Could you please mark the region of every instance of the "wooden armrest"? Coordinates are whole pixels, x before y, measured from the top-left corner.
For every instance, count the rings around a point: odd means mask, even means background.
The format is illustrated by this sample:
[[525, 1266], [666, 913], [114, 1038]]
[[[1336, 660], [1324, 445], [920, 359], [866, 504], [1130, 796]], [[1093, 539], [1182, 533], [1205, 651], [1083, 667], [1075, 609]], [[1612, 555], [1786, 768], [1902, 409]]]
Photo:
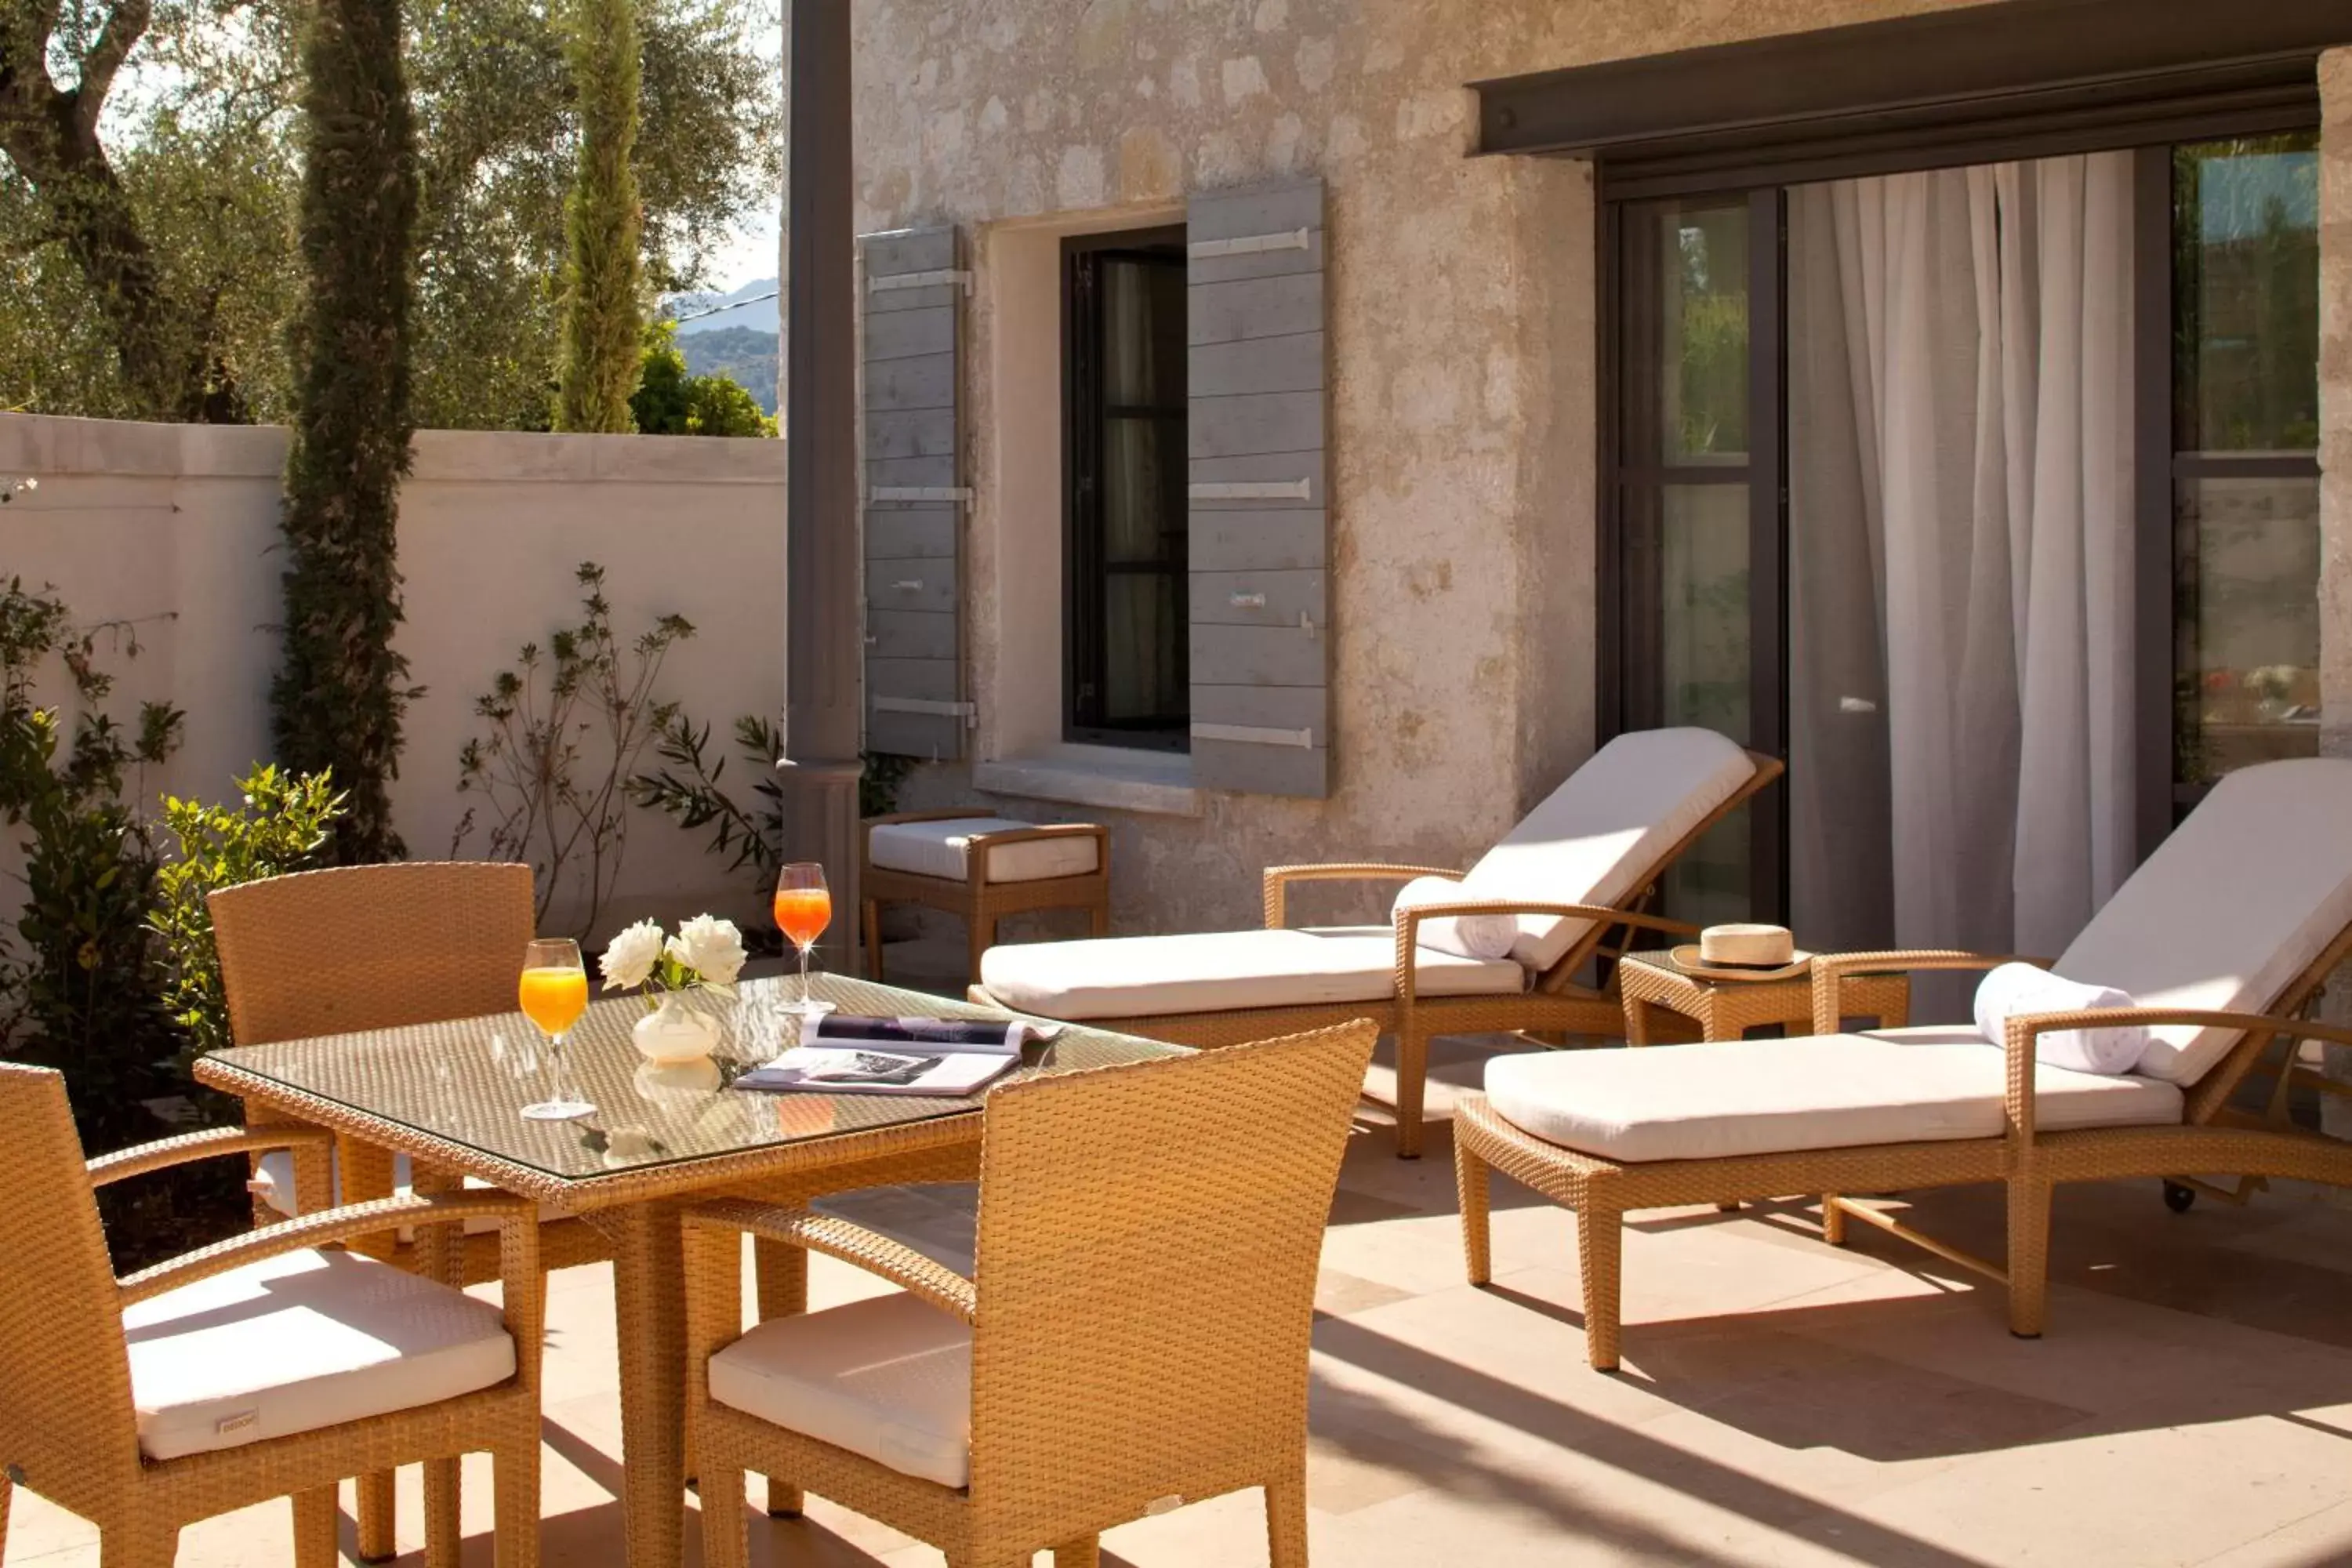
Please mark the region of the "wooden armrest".
[[88, 1163], [87, 1171], [93, 1188], [205, 1159], [239, 1153], [311, 1149], [331, 1153], [335, 1136], [324, 1128], [290, 1123], [279, 1125], [221, 1128], [162, 1140], [99, 1156]]
[[1838, 1033], [1843, 1017], [1842, 982], [1848, 975], [1929, 971], [1988, 971], [2011, 963], [2023, 963], [2047, 970], [2055, 960], [2027, 955], [1988, 955], [1956, 950], [1893, 950], [1888, 951], [1816, 955], [1811, 962], [1812, 1029], [1816, 1035]]
[[849, 1221], [806, 1209], [791, 1209], [750, 1199], [723, 1199], [690, 1208], [684, 1216], [686, 1225], [745, 1232], [765, 1239], [839, 1258], [898, 1285], [923, 1300], [970, 1323], [976, 1319], [976, 1291], [973, 1282], [911, 1247]]
[[1696, 928], [1664, 917], [1612, 907], [1509, 900], [1482, 900], [1472, 901], [1412, 906], [1395, 911], [1393, 918], [1395, 939], [1395, 979], [1400, 996], [1409, 1005], [1417, 999], [1417, 964], [1412, 955], [1419, 945], [1418, 931], [1423, 921], [1436, 919], [1490, 914], [1585, 919], [1607, 926], [1623, 926], [1675, 934], [1695, 934]]
[[495, 1218], [510, 1239], [528, 1239], [519, 1263], [515, 1247], [501, 1248], [513, 1266], [501, 1270], [510, 1300], [518, 1289], [527, 1295], [537, 1289], [537, 1206], [528, 1200], [495, 1191], [477, 1190], [449, 1195], [394, 1197], [327, 1210], [246, 1233], [119, 1279], [121, 1303], [125, 1308], [165, 1292], [275, 1256], [355, 1237], [380, 1234], [404, 1226], [456, 1223], [477, 1217]]
[[1291, 881], [1367, 879], [1409, 880], [1426, 876], [1457, 879], [1463, 873], [1458, 869], [1386, 863], [1328, 863], [1267, 867], [1263, 875], [1265, 921], [1267, 929], [1279, 929], [1286, 922], [1286, 888]]

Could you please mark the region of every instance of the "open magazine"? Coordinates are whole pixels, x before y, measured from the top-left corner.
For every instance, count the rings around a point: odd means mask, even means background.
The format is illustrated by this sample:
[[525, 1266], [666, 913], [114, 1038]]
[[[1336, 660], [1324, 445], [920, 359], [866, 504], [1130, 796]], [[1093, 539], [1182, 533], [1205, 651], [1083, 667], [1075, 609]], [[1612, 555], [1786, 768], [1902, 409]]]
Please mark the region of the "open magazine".
[[897, 1018], [832, 1015], [804, 1023], [801, 1045], [734, 1080], [737, 1089], [957, 1098], [969, 1096], [1020, 1064], [1022, 1046], [1031, 1039], [1048, 1040], [1060, 1032], [1058, 1026], [929, 1018]]

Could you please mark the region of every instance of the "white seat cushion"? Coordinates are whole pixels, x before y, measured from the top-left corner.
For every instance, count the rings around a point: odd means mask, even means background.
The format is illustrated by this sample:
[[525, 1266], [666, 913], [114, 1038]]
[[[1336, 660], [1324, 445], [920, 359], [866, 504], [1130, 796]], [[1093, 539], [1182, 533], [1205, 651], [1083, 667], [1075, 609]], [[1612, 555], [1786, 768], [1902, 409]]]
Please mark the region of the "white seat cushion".
[[874, 1460], [899, 1472], [958, 1489], [969, 1484], [971, 1392], [971, 1331], [961, 1321], [902, 1291], [815, 1312], [766, 1321], [713, 1356], [708, 1365], [711, 1395], [716, 1402]]
[[[1753, 776], [1756, 763], [1738, 744], [1707, 729], [1681, 728], [1624, 733], [1602, 747], [1462, 878], [1465, 897], [1613, 906], [1654, 878], [1661, 858]], [[1524, 916], [1511, 956], [1538, 975], [1559, 962], [1590, 928], [1589, 921]]]
[[[980, 977], [989, 993], [1007, 1007], [1049, 1017], [1076, 1020], [1389, 1000], [1394, 995], [1395, 938], [1391, 927], [1384, 926], [1288, 929], [1089, 940], [992, 947], [982, 957]], [[1416, 950], [1417, 991], [1433, 995], [1516, 994], [1525, 989], [1526, 973], [1509, 959], [1475, 960], [1423, 948]]]
[[[2054, 971], [2068, 979], [2122, 990], [2144, 1007], [2263, 1012], [2352, 921], [2352, 760], [2315, 758], [2268, 763], [2229, 774], [2131, 877], [2060, 956]], [[2194, 1084], [2242, 1038], [2240, 1032], [2178, 1026], [2154, 1027], [2136, 1071], [2181, 1085]]]
[[[1496, 1058], [1486, 1068], [1486, 1089], [1496, 1113], [1539, 1139], [1607, 1159], [1630, 1163], [1745, 1156], [1814, 1149], [1999, 1137], [2004, 1131], [2005, 1055], [1966, 1026], [1929, 1026], [1862, 1034], [1632, 1048], [1580, 1050]], [[2041, 1131], [2179, 1122], [2183, 1099], [2175, 1085], [2146, 1078], [2095, 1076], [2041, 1065], [2036, 1075], [2036, 1124]]]
[[[968, 881], [970, 841], [972, 836], [1030, 827], [1033, 824], [985, 816], [883, 825], [869, 830], [869, 856], [875, 867], [958, 882]], [[1097, 841], [1090, 836], [1073, 835], [994, 847], [988, 851], [986, 880], [996, 883], [1022, 882], [1093, 874], [1097, 868]]]
[[[261, 1155], [248, 1186], [272, 1209], [291, 1218], [299, 1214], [299, 1206], [296, 1200], [292, 1152], [278, 1149]], [[404, 1197], [412, 1194], [411, 1165], [407, 1155], [394, 1155], [394, 1196]], [[496, 1218], [477, 1215], [463, 1222], [463, 1232], [468, 1235], [491, 1233], [499, 1228]], [[543, 1224], [569, 1216], [566, 1211], [549, 1204], [541, 1204], [539, 1215]], [[335, 1203], [341, 1202], [339, 1160], [331, 1171]], [[472, 1190], [492, 1190], [490, 1184], [475, 1177], [466, 1177], [464, 1185]], [[401, 1232], [404, 1240], [409, 1233], [405, 1227]]]
[[251, 1443], [431, 1404], [499, 1384], [516, 1372], [515, 1347], [496, 1307], [393, 1267], [342, 1251], [305, 1251], [264, 1260], [163, 1294], [123, 1313], [141, 1448], [158, 1460]]

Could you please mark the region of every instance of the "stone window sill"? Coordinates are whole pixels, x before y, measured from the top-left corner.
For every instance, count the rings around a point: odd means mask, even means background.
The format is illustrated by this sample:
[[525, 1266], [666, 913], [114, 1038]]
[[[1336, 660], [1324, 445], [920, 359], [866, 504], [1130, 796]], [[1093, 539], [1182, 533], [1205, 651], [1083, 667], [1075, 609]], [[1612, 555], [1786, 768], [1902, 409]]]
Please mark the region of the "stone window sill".
[[973, 785], [982, 792], [1027, 799], [1151, 815], [1197, 816], [1202, 813], [1200, 794], [1192, 784], [1190, 758], [1182, 753], [1143, 752], [1114, 747], [1062, 744], [1025, 756], [975, 763]]

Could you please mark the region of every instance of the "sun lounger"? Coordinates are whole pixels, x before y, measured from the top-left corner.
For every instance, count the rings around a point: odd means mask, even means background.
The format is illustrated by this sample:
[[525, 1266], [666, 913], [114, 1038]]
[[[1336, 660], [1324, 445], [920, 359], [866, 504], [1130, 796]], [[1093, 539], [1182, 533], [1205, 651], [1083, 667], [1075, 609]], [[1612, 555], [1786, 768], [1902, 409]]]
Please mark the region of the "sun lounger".
[[[1706, 730], [1686, 728], [1628, 733], [1607, 743], [1466, 873], [1407, 865], [1361, 864], [1276, 867], [1264, 873], [1265, 930], [998, 946], [985, 952], [972, 1000], [1047, 1018], [1077, 1021], [1206, 1047], [1309, 1030], [1370, 1016], [1396, 1036], [1398, 1154], [1419, 1153], [1428, 1040], [1434, 1035], [1533, 1029], [1622, 1036], [1622, 1016], [1612, 985], [1584, 983], [1588, 965], [1612, 953], [1612, 935], [1631, 929], [1687, 934], [1693, 928], [1644, 912], [1661, 875], [1694, 841], [1781, 773], [1781, 764]], [[1383, 926], [1286, 929], [1286, 891], [1294, 882], [1348, 879], [1402, 881], [1426, 875], [1461, 878], [1465, 902], [1412, 908]], [[1478, 961], [1421, 945], [1421, 923], [1468, 912], [1516, 915], [1520, 934], [1507, 958]]]

